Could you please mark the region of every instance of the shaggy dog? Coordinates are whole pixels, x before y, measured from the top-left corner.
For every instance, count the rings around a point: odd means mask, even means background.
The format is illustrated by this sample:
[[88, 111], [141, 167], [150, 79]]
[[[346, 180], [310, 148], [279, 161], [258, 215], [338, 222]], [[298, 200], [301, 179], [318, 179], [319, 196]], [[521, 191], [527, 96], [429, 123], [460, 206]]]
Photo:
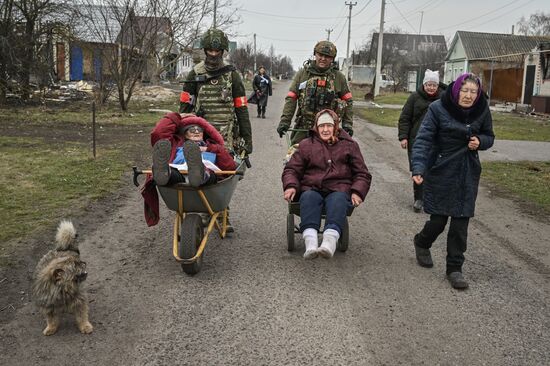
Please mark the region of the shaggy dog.
[[56, 237], [56, 248], [46, 253], [37, 265], [32, 289], [34, 301], [42, 314], [46, 317], [47, 325], [43, 331], [43, 335], [52, 335], [57, 331], [62, 313], [67, 312], [75, 315], [77, 325], [81, 333], [91, 333], [94, 329], [88, 319], [88, 304], [86, 296], [81, 287], [82, 282], [87, 278], [86, 263], [80, 259], [80, 255], [76, 241], [77, 233], [71, 221], [61, 221], [58, 227]]

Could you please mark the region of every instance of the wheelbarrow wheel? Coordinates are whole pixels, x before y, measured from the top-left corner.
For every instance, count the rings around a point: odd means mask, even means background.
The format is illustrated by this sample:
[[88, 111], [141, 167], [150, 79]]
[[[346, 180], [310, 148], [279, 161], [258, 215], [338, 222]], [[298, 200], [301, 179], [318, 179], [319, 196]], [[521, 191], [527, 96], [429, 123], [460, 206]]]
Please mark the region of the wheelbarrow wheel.
[[337, 249], [339, 252], [343, 252], [347, 251], [349, 244], [349, 227], [348, 220], [346, 217], [342, 230], [342, 234], [339, 239], [337, 245]]
[[295, 250], [295, 232], [294, 215], [290, 213], [287, 216], [287, 249], [290, 253], [291, 252]]
[[[181, 226], [179, 246], [179, 253], [182, 258], [189, 259], [195, 256], [202, 240], [204, 234], [201, 216], [194, 214], [188, 214], [184, 219]], [[199, 272], [202, 264], [202, 256], [192, 263], [181, 263], [182, 270], [187, 274], [193, 275]]]

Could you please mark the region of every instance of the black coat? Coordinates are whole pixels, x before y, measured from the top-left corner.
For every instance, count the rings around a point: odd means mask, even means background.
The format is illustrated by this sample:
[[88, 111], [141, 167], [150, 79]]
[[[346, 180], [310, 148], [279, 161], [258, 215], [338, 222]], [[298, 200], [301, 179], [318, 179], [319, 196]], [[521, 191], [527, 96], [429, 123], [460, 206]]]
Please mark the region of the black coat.
[[253, 80], [252, 86], [256, 95], [258, 105], [263, 107], [267, 105], [267, 101], [268, 97], [272, 95], [272, 82], [270, 77], [266, 74], [260, 75], [261, 74], [256, 74]]
[[431, 96], [426, 93], [422, 85], [417, 90], [409, 96], [403, 108], [399, 118], [398, 129], [398, 140], [408, 139], [409, 150], [412, 148], [417, 132], [430, 104], [439, 99], [441, 94], [446, 88], [446, 84], [440, 82], [438, 89], [435, 95]]
[[473, 151], [467, 147], [470, 136], [477, 136], [480, 142], [478, 150], [486, 150], [494, 144], [494, 135], [492, 127], [492, 118], [486, 98], [483, 93], [472, 108], [464, 109], [458, 106], [451, 98], [452, 82], [439, 100], [431, 104], [418, 132], [412, 151], [412, 175], [420, 175], [424, 177], [424, 210], [430, 214], [436, 214], [454, 217], [473, 217], [481, 170], [481, 166], [477, 150]]

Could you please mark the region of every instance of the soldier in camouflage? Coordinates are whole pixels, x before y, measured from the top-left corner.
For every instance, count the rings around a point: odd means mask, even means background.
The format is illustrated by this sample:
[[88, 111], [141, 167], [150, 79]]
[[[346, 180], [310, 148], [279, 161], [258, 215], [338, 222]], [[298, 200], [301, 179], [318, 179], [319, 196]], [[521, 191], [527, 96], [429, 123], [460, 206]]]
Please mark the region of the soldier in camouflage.
[[180, 98], [179, 113], [193, 113], [204, 118], [216, 128], [224, 138], [227, 149], [240, 153], [243, 149], [248, 154], [252, 154], [252, 134], [247, 105], [247, 99], [244, 85], [234, 66], [225, 64], [223, 60], [223, 52], [229, 50], [229, 41], [225, 34], [220, 30], [211, 27], [201, 38], [201, 45], [206, 55], [205, 60], [195, 65], [186, 78]]
[[[299, 70], [293, 79], [288, 93], [277, 130], [281, 138], [288, 130], [297, 107], [298, 107], [295, 120], [294, 128], [308, 130], [313, 126], [316, 114], [321, 110], [329, 108], [335, 111], [341, 119], [343, 129], [351, 136], [353, 132], [353, 105], [352, 96], [345, 77], [338, 69], [334, 61], [337, 51], [335, 45], [328, 41], [319, 41], [314, 48], [315, 61], [310, 60], [305, 63], [303, 68]], [[291, 140], [294, 145], [307, 136], [307, 132], [292, 132]]]

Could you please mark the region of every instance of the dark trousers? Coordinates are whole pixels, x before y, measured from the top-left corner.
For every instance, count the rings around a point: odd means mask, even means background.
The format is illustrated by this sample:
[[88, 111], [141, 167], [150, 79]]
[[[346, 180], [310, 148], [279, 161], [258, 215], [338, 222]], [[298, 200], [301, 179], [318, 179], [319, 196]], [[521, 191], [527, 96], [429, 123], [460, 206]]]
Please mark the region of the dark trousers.
[[[419, 200], [423, 200], [423, 184], [418, 185], [414, 183], [413, 182], [414, 201]], [[411, 161], [412, 154], [411, 149], [412, 151], [412, 142], [414, 141], [409, 141], [410, 145], [407, 151], [408, 153], [408, 157], [410, 170], [412, 173], [412, 159]]]
[[299, 200], [300, 204], [300, 214], [301, 220], [300, 229], [303, 233], [304, 229], [313, 228], [319, 232], [323, 207], [325, 208], [326, 216], [324, 230], [330, 229], [334, 229], [341, 235], [346, 219], [347, 211], [351, 204], [350, 195], [343, 192], [337, 192], [323, 193], [314, 190], [310, 190], [302, 193]]
[[413, 183], [414, 199], [414, 201], [419, 200], [423, 200], [423, 184], [418, 185], [418, 184]]
[[[467, 248], [467, 234], [469, 221], [469, 217], [461, 218], [451, 217], [447, 238], [447, 245], [446, 270], [447, 274], [454, 272], [461, 272], [464, 261], [464, 253]], [[417, 234], [414, 238], [415, 245], [422, 248], [430, 249], [433, 243], [444, 230], [449, 217], [440, 215], [431, 215], [421, 232]]]
[[260, 116], [265, 116], [266, 106], [260, 106], [258, 103], [257, 110], [257, 115]]

